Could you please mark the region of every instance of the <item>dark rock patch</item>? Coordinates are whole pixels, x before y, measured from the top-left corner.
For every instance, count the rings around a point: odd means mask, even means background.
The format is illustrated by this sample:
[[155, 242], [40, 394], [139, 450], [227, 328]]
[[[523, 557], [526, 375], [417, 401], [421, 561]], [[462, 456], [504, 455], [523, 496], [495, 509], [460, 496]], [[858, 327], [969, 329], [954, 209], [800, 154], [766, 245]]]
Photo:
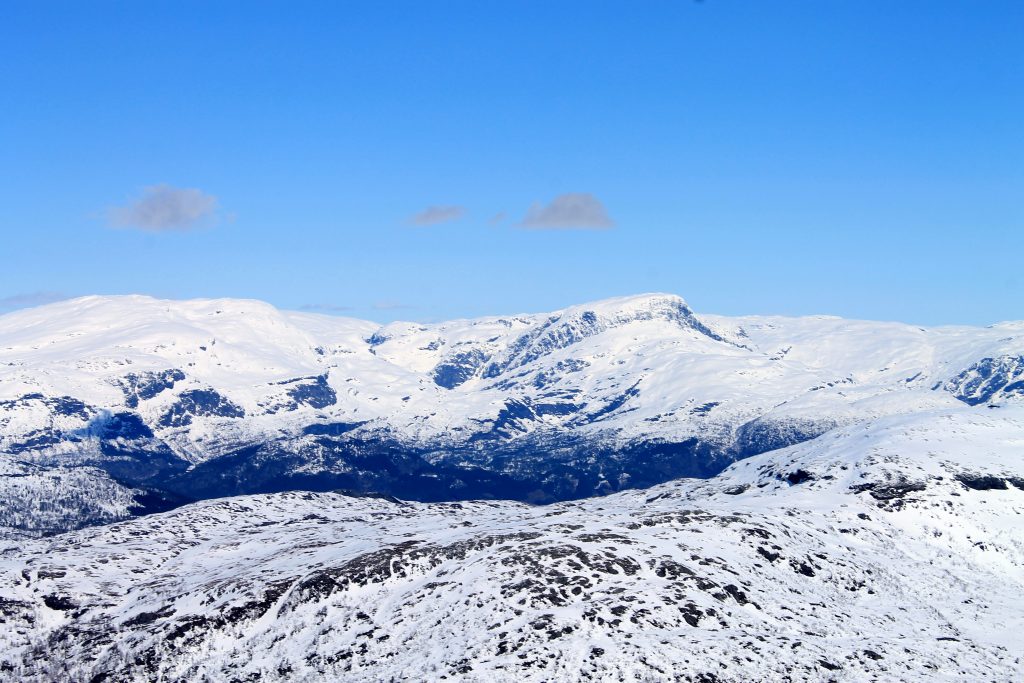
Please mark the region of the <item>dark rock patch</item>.
[[1007, 490], [1007, 481], [1005, 478], [987, 475], [962, 473], [955, 476], [955, 479], [969, 489], [982, 491], [985, 490]]
[[183, 392], [179, 395], [178, 400], [159, 420], [159, 424], [164, 427], [180, 427], [187, 426], [192, 423], [194, 417], [218, 417], [241, 418], [245, 416], [244, 410], [214, 390], [191, 390]]

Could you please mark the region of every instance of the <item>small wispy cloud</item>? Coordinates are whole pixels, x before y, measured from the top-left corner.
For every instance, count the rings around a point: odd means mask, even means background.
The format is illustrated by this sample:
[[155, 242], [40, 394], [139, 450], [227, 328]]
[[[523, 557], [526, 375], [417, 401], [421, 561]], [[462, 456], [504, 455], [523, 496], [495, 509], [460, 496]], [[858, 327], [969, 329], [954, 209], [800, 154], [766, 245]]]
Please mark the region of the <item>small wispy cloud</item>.
[[334, 314], [348, 312], [354, 310], [354, 308], [350, 306], [327, 304], [307, 304], [300, 306], [299, 310], [307, 312], [320, 312]]
[[505, 211], [501, 211], [492, 216], [488, 223], [493, 226], [501, 224], [505, 220], [507, 215]]
[[216, 197], [195, 188], [179, 188], [164, 183], [144, 188], [139, 197], [125, 205], [113, 207], [108, 211], [108, 219], [111, 226], [121, 228], [133, 228], [151, 232], [186, 231], [208, 223], [215, 215], [218, 207], [218, 201]]
[[454, 221], [463, 217], [466, 213], [464, 207], [455, 205], [439, 205], [437, 206], [430, 206], [414, 215], [410, 218], [410, 222], [416, 225], [425, 226], [434, 225]]
[[11, 310], [39, 306], [67, 299], [69, 297], [59, 292], [47, 291], [38, 291], [34, 292], [17, 294], [0, 298], [0, 310]]
[[532, 205], [520, 225], [525, 228], [540, 229], [604, 229], [614, 227], [615, 223], [609, 216], [605, 207], [599, 199], [590, 193], [567, 193], [556, 196], [548, 205], [536, 204]]

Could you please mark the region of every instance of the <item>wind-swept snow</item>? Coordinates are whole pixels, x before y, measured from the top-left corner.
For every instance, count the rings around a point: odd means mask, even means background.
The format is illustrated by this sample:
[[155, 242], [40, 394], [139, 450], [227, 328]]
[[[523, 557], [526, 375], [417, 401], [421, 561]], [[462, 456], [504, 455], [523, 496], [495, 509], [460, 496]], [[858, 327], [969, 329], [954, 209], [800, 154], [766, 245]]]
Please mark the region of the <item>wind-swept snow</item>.
[[879, 419], [835, 430], [819, 439], [741, 461], [708, 481], [686, 480], [600, 498], [536, 507], [508, 502], [421, 504], [298, 492], [210, 501], [102, 528], [9, 545], [0, 557], [0, 599], [6, 627], [0, 634], [0, 676], [11, 680], [510, 681], [584, 680], [777, 681], [1020, 680], [1024, 673], [1019, 635], [1024, 627], [1024, 408], [1008, 407], [990, 410], [945, 409]]

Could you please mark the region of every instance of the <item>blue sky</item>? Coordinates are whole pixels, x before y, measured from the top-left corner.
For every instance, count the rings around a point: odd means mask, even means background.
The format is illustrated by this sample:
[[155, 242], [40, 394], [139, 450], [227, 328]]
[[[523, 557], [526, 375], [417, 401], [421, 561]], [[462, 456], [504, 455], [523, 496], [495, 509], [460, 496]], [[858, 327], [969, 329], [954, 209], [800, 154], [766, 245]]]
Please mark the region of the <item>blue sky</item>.
[[706, 0], [702, 2], [70, 2], [6, 2], [0, 30], [0, 230], [3, 236], [0, 307], [10, 309], [61, 296], [141, 292], [164, 297], [253, 297], [287, 308], [309, 308], [368, 318], [421, 320], [545, 310], [610, 296], [651, 291], [678, 292], [699, 312], [829, 314], [930, 324], [994, 322], [1024, 315], [1024, 2]]

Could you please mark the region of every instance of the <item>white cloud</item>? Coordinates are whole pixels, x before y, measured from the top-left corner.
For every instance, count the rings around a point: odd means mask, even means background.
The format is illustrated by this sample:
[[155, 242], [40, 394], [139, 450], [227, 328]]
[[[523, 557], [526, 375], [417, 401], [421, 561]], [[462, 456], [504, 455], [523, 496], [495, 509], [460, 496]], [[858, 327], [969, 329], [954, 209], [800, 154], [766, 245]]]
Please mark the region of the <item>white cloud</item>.
[[411, 217], [410, 221], [414, 224], [423, 226], [432, 225], [453, 221], [462, 218], [465, 214], [465, 210], [463, 206], [447, 205], [440, 205], [438, 206], [430, 206]]
[[163, 183], [144, 188], [140, 197], [128, 204], [111, 208], [109, 212], [110, 224], [115, 227], [139, 229], [152, 232], [186, 231], [200, 226], [213, 217], [218, 207], [217, 198], [198, 189], [192, 188], [178, 188]]
[[614, 227], [615, 223], [609, 216], [602, 202], [590, 193], [566, 193], [557, 196], [547, 205], [535, 204], [531, 206], [521, 224], [522, 227], [537, 229], [602, 229]]

